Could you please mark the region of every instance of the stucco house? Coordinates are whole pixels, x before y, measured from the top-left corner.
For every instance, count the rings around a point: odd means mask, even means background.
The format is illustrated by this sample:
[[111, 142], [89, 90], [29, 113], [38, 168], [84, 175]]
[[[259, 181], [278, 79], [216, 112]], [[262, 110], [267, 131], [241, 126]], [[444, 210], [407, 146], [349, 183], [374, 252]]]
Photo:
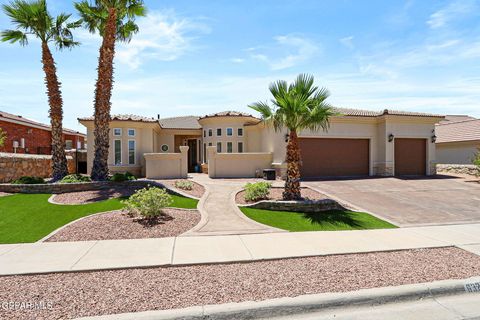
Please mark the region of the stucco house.
[[[153, 178], [164, 177], [184, 177], [187, 173], [197, 171], [202, 163], [210, 177], [253, 177], [262, 169], [275, 167], [280, 175], [285, 173], [285, 155], [287, 131], [276, 132], [259, 118], [249, 114], [232, 111], [227, 111], [203, 116], [188, 116], [168, 118], [150, 118], [131, 115], [114, 115], [110, 124], [110, 143], [109, 162], [111, 171], [129, 171], [137, 175]], [[302, 155], [302, 178], [309, 178], [331, 176], [357, 176], [430, 175], [435, 174], [436, 155], [435, 148], [435, 124], [442, 120], [443, 116], [431, 114], [385, 110], [380, 112], [354, 109], [337, 109], [341, 115], [331, 118], [329, 131], [304, 131], [298, 134]], [[93, 117], [79, 118], [79, 122], [87, 128], [87, 139], [93, 142]], [[94, 146], [89, 143], [87, 163], [90, 171], [93, 162]]]
[[436, 125], [436, 131], [437, 139], [436, 143], [437, 155], [437, 162], [441, 164], [469, 164], [471, 165], [476, 153], [480, 150], [480, 119], [467, 116], [463, 116], [447, 115], [443, 121]]

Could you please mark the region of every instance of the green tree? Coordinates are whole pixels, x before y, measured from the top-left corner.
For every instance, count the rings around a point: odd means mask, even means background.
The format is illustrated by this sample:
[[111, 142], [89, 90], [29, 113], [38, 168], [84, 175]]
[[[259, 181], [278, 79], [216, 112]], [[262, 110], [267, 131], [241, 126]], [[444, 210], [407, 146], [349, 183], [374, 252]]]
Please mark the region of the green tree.
[[249, 107], [260, 113], [263, 119], [268, 125], [272, 125], [276, 131], [280, 131], [284, 129], [288, 129], [288, 140], [286, 154], [287, 169], [285, 186], [283, 197], [286, 200], [296, 200], [301, 199], [300, 182], [301, 175], [300, 170], [301, 155], [298, 143], [298, 132], [307, 129], [315, 131], [320, 129], [327, 130], [329, 126], [329, 118], [335, 114], [332, 108], [326, 101], [329, 95], [327, 88], [319, 88], [314, 85], [314, 77], [310, 75], [300, 74], [292, 84], [288, 85], [286, 81], [280, 80], [270, 84], [269, 90], [273, 96], [272, 103], [272, 108], [267, 102], [258, 102], [251, 105]]
[[7, 137], [4, 131], [0, 128], [0, 147], [3, 147], [5, 143]]
[[111, 102], [111, 96], [113, 85], [113, 63], [115, 52], [115, 41], [129, 42], [134, 34], [138, 32], [138, 27], [135, 23], [135, 17], [144, 16], [146, 12], [146, 8], [141, 0], [95, 0], [92, 4], [87, 1], [83, 1], [75, 3], [75, 7], [81, 16], [81, 20], [85, 28], [92, 33], [99, 33], [103, 40], [99, 52], [98, 72], [95, 90], [94, 113], [94, 144], [95, 148], [92, 172], [91, 176], [93, 180], [108, 180], [108, 169], [109, 129]]
[[480, 148], [478, 148], [477, 152], [474, 159], [472, 160], [474, 161], [472, 161], [475, 166], [477, 166], [479, 176], [480, 174]]
[[7, 4], [2, 5], [3, 11], [10, 19], [16, 29], [3, 31], [0, 35], [2, 41], [13, 43], [19, 42], [23, 46], [28, 45], [28, 37], [35, 37], [39, 39], [41, 44], [43, 69], [45, 74], [45, 81], [50, 109], [49, 114], [51, 123], [52, 145], [52, 162], [53, 170], [52, 177], [55, 181], [59, 180], [68, 174], [67, 162], [65, 152], [62, 124], [63, 118], [63, 101], [59, 82], [57, 76], [55, 62], [49, 47], [50, 42], [59, 50], [67, 48], [71, 48], [79, 44], [73, 40], [71, 30], [81, 25], [77, 22], [69, 22], [70, 14], [62, 13], [55, 17], [48, 12], [46, 0], [28, 1], [17, 0]]

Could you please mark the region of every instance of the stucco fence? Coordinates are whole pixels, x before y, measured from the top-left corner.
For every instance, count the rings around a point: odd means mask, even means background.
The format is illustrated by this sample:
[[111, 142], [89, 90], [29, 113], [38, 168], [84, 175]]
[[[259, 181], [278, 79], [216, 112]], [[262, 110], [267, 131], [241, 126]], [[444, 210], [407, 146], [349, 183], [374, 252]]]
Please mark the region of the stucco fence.
[[271, 168], [272, 166], [273, 153], [217, 153], [215, 145], [207, 148], [208, 160], [208, 174], [210, 178], [248, 178], [255, 177], [264, 169]]
[[157, 179], [180, 178], [187, 178], [188, 172], [188, 165], [187, 158], [189, 146], [180, 146], [180, 153], [148, 153], [144, 154], [146, 168], [145, 169], [147, 179]]
[[[26, 154], [4, 153], [0, 153], [0, 183], [10, 182], [23, 176], [33, 176], [45, 178], [51, 177], [52, 171], [52, 155], [36, 155]], [[75, 173], [76, 167], [75, 162], [72, 156], [67, 156], [68, 167], [69, 173]]]

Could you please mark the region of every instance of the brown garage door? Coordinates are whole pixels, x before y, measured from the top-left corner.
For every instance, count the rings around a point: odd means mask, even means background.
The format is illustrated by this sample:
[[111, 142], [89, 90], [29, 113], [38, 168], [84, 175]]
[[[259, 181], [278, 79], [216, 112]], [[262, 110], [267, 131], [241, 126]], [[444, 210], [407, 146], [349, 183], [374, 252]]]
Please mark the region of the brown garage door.
[[395, 146], [394, 148], [395, 156], [395, 175], [426, 175], [426, 139], [413, 139], [395, 138], [394, 142]]
[[347, 139], [313, 138], [299, 138], [299, 145], [301, 150], [302, 160], [301, 174], [303, 178], [307, 178], [327, 176], [365, 176], [369, 175], [369, 139]]

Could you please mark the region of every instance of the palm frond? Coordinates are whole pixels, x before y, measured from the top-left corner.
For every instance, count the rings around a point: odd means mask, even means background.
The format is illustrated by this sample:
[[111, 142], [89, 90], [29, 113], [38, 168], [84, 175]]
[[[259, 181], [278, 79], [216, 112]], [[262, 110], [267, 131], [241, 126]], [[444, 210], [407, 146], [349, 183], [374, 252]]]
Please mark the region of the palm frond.
[[0, 33], [1, 41], [6, 42], [14, 43], [18, 42], [23, 46], [27, 45], [28, 44], [28, 40], [27, 36], [28, 35], [23, 32], [18, 30], [6, 30]]

